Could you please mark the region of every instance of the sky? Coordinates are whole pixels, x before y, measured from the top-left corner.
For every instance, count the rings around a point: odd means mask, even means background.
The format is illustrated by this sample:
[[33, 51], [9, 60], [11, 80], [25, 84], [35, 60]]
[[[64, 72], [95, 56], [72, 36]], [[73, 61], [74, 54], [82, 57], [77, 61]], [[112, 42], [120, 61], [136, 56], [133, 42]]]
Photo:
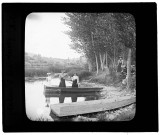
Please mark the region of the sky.
[[42, 56], [49, 57], [66, 59], [69, 58], [77, 58], [81, 55], [77, 53], [72, 49], [71, 49], [69, 45], [71, 42], [71, 41], [68, 35], [64, 34], [63, 31], [65, 31], [69, 30], [66, 25], [65, 26], [61, 20], [61, 18], [66, 15], [63, 13], [32, 13], [27, 16], [25, 26], [25, 52], [39, 54]]

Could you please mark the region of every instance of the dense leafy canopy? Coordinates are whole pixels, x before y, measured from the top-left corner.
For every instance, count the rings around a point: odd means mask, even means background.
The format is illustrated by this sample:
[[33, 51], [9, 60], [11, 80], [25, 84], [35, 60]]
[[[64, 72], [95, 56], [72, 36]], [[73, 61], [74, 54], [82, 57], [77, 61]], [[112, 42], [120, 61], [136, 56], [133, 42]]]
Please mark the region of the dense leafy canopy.
[[95, 55], [103, 54], [107, 52], [108, 56], [109, 56], [110, 60], [116, 59], [121, 55], [127, 53], [125, 52], [127, 48], [131, 48], [135, 50], [136, 39], [136, 35], [135, 22], [134, 18], [131, 14], [121, 13], [66, 13], [67, 17], [65, 18], [64, 19], [64, 23], [70, 27], [70, 31], [67, 31], [66, 34], [68, 34], [72, 40], [71, 48], [77, 51], [78, 52], [83, 53], [94, 65], [95, 61]]

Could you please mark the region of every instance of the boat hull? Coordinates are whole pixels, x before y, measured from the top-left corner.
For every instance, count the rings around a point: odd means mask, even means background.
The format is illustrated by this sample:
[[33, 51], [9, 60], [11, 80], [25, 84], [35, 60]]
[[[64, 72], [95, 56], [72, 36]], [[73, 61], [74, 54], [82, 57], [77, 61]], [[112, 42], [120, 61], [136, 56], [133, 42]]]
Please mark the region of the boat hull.
[[100, 91], [100, 90], [104, 88], [102, 87], [97, 87], [87, 88], [83, 88], [79, 87], [81, 88], [77, 88], [73, 87], [75, 88], [69, 87], [64, 87], [50, 86], [44, 85], [44, 88], [45, 92], [49, 92], [47, 93], [52, 92], [72, 92], [76, 93], [89, 92], [93, 92]]

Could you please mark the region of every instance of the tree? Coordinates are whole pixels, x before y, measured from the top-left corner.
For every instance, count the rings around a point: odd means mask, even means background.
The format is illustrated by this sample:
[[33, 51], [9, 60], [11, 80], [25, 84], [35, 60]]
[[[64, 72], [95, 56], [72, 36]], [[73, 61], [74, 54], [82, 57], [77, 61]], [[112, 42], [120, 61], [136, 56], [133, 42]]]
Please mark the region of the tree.
[[125, 46], [126, 47], [128, 48], [128, 52], [127, 65], [127, 87], [128, 91], [130, 89], [131, 79], [131, 60], [132, 52], [136, 53], [135, 52], [136, 48], [136, 33], [135, 22], [134, 17], [130, 14], [115, 14], [115, 18], [117, 19], [117, 22], [116, 22], [119, 27], [119, 28], [121, 31], [121, 42], [123, 42]]
[[87, 13], [67, 13], [66, 15], [70, 18], [64, 18], [64, 20], [65, 24], [69, 25], [71, 29], [71, 31], [66, 32], [70, 37], [72, 40], [73, 44], [71, 45], [70, 45], [72, 49], [74, 49], [78, 52], [84, 53], [87, 58], [90, 62], [91, 63], [96, 63], [97, 67], [97, 73], [98, 71], [98, 60], [96, 44], [94, 42], [94, 34], [96, 30], [95, 27], [96, 23], [95, 19], [96, 21], [97, 14]]

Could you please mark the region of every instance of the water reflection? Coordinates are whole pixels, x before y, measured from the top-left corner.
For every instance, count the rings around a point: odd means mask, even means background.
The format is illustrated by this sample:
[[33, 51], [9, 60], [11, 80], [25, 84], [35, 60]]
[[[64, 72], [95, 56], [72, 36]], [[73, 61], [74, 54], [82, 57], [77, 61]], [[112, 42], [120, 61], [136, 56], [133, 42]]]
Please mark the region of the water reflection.
[[[42, 115], [47, 118], [51, 116], [49, 116], [50, 111], [50, 107], [49, 109], [50, 104], [68, 103], [75, 102], [79, 102], [92, 100], [96, 100], [100, 98], [102, 98], [101, 97], [100, 93], [96, 92], [89, 93], [68, 93], [60, 92], [62, 93], [54, 92], [53, 92], [49, 94], [44, 94], [44, 84], [46, 84], [46, 82], [45, 80], [41, 81], [43, 80], [39, 81], [31, 82], [25, 82], [25, 96], [26, 112], [27, 116], [33, 120], [37, 118]], [[56, 79], [52, 80], [55, 85], [58, 85], [59, 81], [59, 79]], [[67, 86], [69, 86], [72, 84], [67, 82]]]
[[46, 103], [47, 105], [45, 106], [49, 107], [50, 102], [51, 104], [50, 99], [58, 97], [59, 101], [59, 103], [66, 103], [65, 101], [67, 100], [64, 100], [69, 98], [69, 97], [71, 98], [71, 102], [79, 102], [83, 101], [96, 100], [100, 98], [101, 96], [99, 92], [83, 93], [70, 93], [60, 92], [62, 93], [57, 92], [54, 92], [50, 93], [44, 93], [44, 94], [46, 98]]

